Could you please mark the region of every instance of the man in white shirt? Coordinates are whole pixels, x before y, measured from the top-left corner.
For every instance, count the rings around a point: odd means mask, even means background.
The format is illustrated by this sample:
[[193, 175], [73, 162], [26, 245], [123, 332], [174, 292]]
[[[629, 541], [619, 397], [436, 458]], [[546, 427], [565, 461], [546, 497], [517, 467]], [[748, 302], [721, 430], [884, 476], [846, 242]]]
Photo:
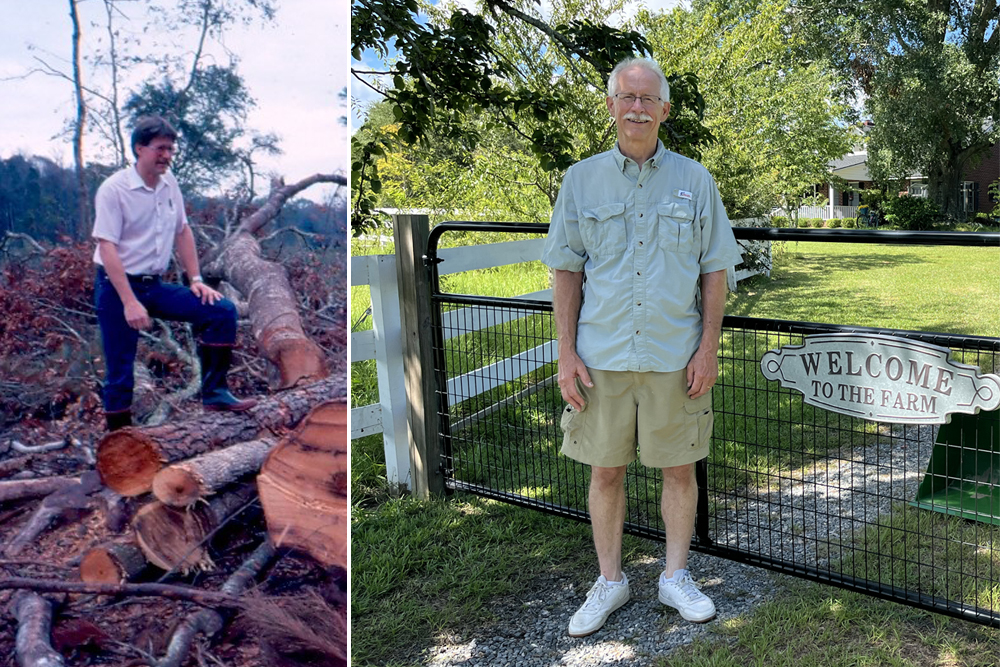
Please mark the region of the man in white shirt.
[[715, 616], [715, 604], [696, 587], [686, 568], [698, 494], [693, 465], [709, 453], [713, 417], [710, 391], [718, 376], [717, 357], [726, 292], [725, 269], [740, 262], [740, 253], [713, 178], [699, 163], [666, 150], [658, 138], [658, 128], [670, 112], [669, 85], [658, 65], [649, 59], [630, 59], [619, 64], [610, 75], [606, 105], [617, 126], [617, 146], [573, 165], [565, 175], [552, 218], [542, 262], [554, 269], [554, 303], [559, 349], [558, 382], [568, 405], [562, 419], [564, 434], [562, 453], [591, 467], [589, 508], [601, 575], [568, 625], [570, 636], [585, 636], [600, 629], [610, 614], [630, 599], [628, 581], [620, 566], [626, 504], [624, 481], [627, 466], [638, 457], [643, 465], [663, 470], [662, 512], [666, 536], [665, 567], [659, 578], [659, 601], [679, 610], [684, 619], [701, 623]]
[[[131, 425], [133, 370], [139, 332], [152, 327], [152, 317], [191, 322], [198, 340], [202, 372], [202, 401], [206, 410], [245, 411], [257, 403], [252, 400], [238, 400], [229, 392], [226, 380], [236, 334], [236, 311], [234, 305], [202, 280], [193, 234], [187, 222], [182, 195], [169, 167], [176, 150], [177, 131], [163, 118], [152, 116], [138, 119], [132, 134], [132, 148], [137, 162], [105, 179], [95, 196], [95, 222], [92, 236], [98, 241], [93, 260], [98, 265], [94, 297], [101, 331], [106, 371], [103, 401], [109, 431]], [[190, 288], [161, 281], [175, 249], [180, 263], [189, 279]]]

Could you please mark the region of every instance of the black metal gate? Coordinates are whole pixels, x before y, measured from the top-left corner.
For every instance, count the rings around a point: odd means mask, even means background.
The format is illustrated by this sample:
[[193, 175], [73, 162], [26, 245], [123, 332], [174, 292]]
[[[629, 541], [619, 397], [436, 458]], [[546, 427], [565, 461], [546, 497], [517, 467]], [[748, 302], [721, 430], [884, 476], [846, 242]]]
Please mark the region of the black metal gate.
[[[964, 422], [971, 424], [960, 441], [935, 445], [935, 427], [883, 423], [844, 416], [805, 404], [799, 393], [766, 380], [760, 370], [760, 357], [769, 350], [801, 343], [805, 335], [836, 332], [888, 334], [950, 348], [953, 360], [993, 373], [1000, 371], [1000, 339], [729, 316], [724, 318], [719, 379], [712, 395], [716, 417], [711, 456], [697, 466], [700, 499], [692, 549], [1000, 628], [1000, 525], [1000, 501], [1000, 452], [993, 451], [1000, 429], [1000, 412], [983, 413]], [[555, 334], [551, 302], [442, 293], [438, 273], [438, 240], [447, 232], [500, 232], [515, 235], [547, 233], [547, 225], [519, 223], [443, 223], [431, 231], [426, 262], [431, 275], [438, 406], [446, 487], [587, 521], [588, 467], [559, 455], [561, 399], [555, 381]], [[999, 234], [734, 228], [737, 239], [894, 244], [1000, 246]], [[986, 496], [977, 507], [981, 520], [943, 508], [912, 502], [920, 483], [947, 486], [961, 481], [953, 471], [926, 475], [934, 447], [944, 458], [982, 460], [975, 486]], [[657, 539], [665, 537], [659, 512], [659, 474], [635, 463], [628, 468], [626, 533]]]

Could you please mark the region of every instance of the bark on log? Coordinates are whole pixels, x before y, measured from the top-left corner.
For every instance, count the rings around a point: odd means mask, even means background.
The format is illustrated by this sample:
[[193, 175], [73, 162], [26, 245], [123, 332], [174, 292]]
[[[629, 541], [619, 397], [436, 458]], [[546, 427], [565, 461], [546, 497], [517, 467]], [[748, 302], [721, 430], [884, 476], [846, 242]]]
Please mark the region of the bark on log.
[[86, 583], [120, 584], [137, 577], [147, 566], [147, 561], [139, 547], [129, 543], [108, 543], [88, 550], [83, 556], [79, 566], [79, 574], [80, 580]]
[[211, 272], [221, 274], [243, 294], [247, 297], [252, 333], [264, 357], [273, 363], [278, 370], [277, 388], [287, 388], [302, 382], [326, 377], [328, 371], [322, 350], [305, 335], [298, 312], [298, 301], [282, 266], [262, 258], [259, 244], [253, 234], [276, 216], [288, 199], [311, 185], [324, 182], [346, 184], [346, 176], [339, 174], [317, 174], [287, 186], [279, 179], [274, 180], [266, 204], [242, 221], [237, 231], [224, 242], [219, 254], [206, 269]]
[[155, 474], [166, 464], [195, 456], [228, 444], [256, 439], [263, 432], [291, 428], [318, 402], [346, 394], [346, 378], [338, 375], [304, 387], [277, 393], [262, 401], [249, 411], [241, 413], [206, 413], [189, 420], [152, 427], [130, 427], [106, 434], [97, 445], [97, 469], [105, 485], [124, 496], [135, 496], [149, 491]]
[[348, 563], [349, 520], [347, 502], [349, 443], [347, 429], [348, 408], [345, 399], [327, 401], [319, 405], [304, 419], [297, 429], [272, 450], [263, 466], [257, 482], [270, 536], [276, 546], [294, 546], [305, 550], [324, 565], [336, 565], [346, 568]]
[[34, 479], [0, 481], [0, 502], [6, 502], [48, 495], [71, 487], [81, 482], [79, 477], [64, 476], [60, 477], [49, 477]]
[[156, 498], [165, 504], [176, 507], [185, 507], [252, 472], [259, 471], [268, 453], [277, 442], [277, 438], [267, 437], [226, 447], [165, 467], [155, 475], [152, 485], [152, 491]]
[[[210, 637], [222, 629], [225, 619], [219, 612], [211, 609], [204, 609], [187, 616], [179, 625], [173, 634], [163, 659], [157, 663], [157, 667], [181, 667], [196, 636], [200, 633]], [[222, 587], [222, 592], [231, 595], [236, 596], [243, 592], [260, 572], [275, 555], [275, 550], [268, 540], [256, 549], [226, 581]]]
[[257, 493], [252, 484], [246, 484], [230, 492], [220, 494], [207, 503], [183, 509], [174, 508], [159, 502], [150, 503], [139, 510], [133, 522], [137, 542], [148, 561], [166, 571], [177, 569], [185, 573], [193, 569], [212, 569], [214, 565], [205, 547], [211, 535], [228, 517], [251, 501]]
[[22, 591], [14, 596], [11, 606], [12, 614], [19, 623], [15, 641], [16, 660], [19, 667], [60, 667], [64, 665], [63, 656], [52, 648], [51, 638], [52, 607], [50, 602], [36, 593], [28, 591]]

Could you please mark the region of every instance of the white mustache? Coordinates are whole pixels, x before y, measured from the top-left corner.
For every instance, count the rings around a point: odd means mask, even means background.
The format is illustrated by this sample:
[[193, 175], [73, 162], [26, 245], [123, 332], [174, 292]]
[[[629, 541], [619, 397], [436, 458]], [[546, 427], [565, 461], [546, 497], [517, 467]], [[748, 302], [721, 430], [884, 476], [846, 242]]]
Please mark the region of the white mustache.
[[653, 121], [652, 117], [644, 112], [637, 113], [633, 111], [629, 111], [622, 117], [626, 120], [641, 121]]

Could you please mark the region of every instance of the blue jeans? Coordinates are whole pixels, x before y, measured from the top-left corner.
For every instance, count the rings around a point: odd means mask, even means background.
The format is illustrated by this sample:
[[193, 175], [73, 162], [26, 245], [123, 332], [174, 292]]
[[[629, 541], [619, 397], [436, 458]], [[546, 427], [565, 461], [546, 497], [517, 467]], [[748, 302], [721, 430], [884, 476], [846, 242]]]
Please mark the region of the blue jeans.
[[[109, 413], [127, 411], [131, 407], [134, 381], [133, 370], [139, 332], [128, 325], [120, 297], [103, 269], [99, 267], [95, 284], [95, 302], [101, 333], [106, 372], [103, 396], [104, 410]], [[234, 304], [224, 298], [213, 304], [205, 304], [186, 287], [153, 279], [140, 280], [130, 277], [131, 288], [151, 317], [192, 323], [195, 336], [200, 344], [211, 346], [232, 346], [235, 341], [237, 316]]]

